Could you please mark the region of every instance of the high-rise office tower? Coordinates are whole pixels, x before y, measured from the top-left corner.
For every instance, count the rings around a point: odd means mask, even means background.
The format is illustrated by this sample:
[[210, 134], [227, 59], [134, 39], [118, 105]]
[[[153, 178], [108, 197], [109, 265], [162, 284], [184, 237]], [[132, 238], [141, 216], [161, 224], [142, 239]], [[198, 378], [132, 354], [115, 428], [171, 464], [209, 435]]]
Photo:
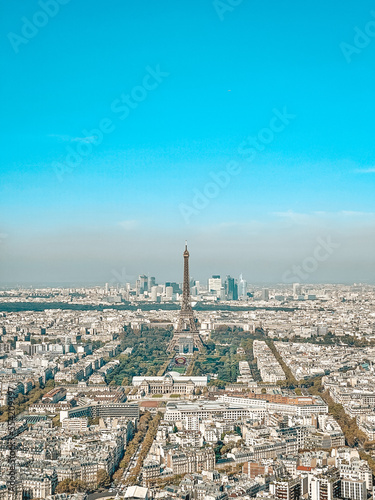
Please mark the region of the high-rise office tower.
[[150, 293], [151, 299], [152, 301], [156, 302], [158, 298], [158, 287], [156, 286], [152, 286]]
[[228, 300], [237, 300], [238, 298], [238, 286], [236, 280], [229, 275], [227, 275], [226, 278], [224, 285], [225, 293], [225, 298]]
[[156, 277], [148, 277], [147, 289], [149, 293], [150, 291], [151, 293], [152, 287], [156, 285], [155, 278]]
[[220, 294], [222, 286], [222, 281], [220, 275], [213, 275], [212, 278], [209, 278], [208, 283], [208, 291], [213, 294], [214, 294], [218, 297], [220, 297]]
[[298, 283], [293, 283], [293, 294], [294, 296], [298, 296], [301, 295], [302, 291], [302, 288], [300, 284]]
[[192, 355], [194, 348], [203, 351], [204, 345], [198, 331], [190, 301], [190, 291], [189, 268], [189, 254], [186, 242], [183, 255], [184, 259], [184, 270], [183, 291], [182, 302], [177, 327], [173, 337], [168, 347], [168, 351], [172, 352], [176, 350], [181, 353], [185, 353], [185, 348], [187, 345], [187, 353]]
[[262, 300], [267, 301], [269, 300], [269, 290], [266, 288], [262, 289], [262, 291], [261, 296]]
[[165, 285], [167, 287], [172, 287], [173, 291], [173, 293], [181, 293], [181, 289], [179, 284], [174, 282], [166, 282]]
[[143, 292], [148, 291], [148, 277], [146, 275], [142, 275], [140, 276], [139, 276], [141, 291], [141, 293], [145, 293]]
[[144, 293], [144, 292], [148, 290], [148, 277], [145, 275], [140, 275], [136, 281], [136, 292], [137, 296]]
[[243, 299], [247, 297], [247, 280], [246, 282], [243, 278], [243, 275], [241, 274], [239, 279], [238, 288], [238, 294], [239, 298]]

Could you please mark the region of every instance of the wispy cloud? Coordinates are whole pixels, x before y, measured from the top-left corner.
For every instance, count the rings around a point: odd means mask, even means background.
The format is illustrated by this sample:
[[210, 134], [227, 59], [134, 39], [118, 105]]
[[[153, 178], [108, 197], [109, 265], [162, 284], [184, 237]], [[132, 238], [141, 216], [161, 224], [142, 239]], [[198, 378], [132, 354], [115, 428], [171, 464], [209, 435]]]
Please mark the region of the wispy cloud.
[[371, 217], [375, 216], [375, 212], [368, 212], [348, 210], [343, 210], [334, 212], [324, 211], [315, 211], [308, 213], [300, 213], [291, 210], [283, 212], [273, 212], [272, 215], [282, 218], [291, 219], [295, 221], [300, 221], [304, 222], [310, 220], [320, 218], [330, 218], [347, 217], [358, 216], [365, 217], [363, 216]]
[[375, 213], [373, 212], [352, 211], [346, 211], [344, 210], [338, 213], [341, 214], [341, 215], [349, 217], [375, 217]]
[[287, 210], [289, 211], [279, 212], [273, 212], [272, 215], [273, 215], [280, 218], [289, 219], [293, 220], [295, 222], [304, 222], [308, 219], [311, 218], [311, 214], [301, 213], [295, 212], [291, 210]]
[[354, 173], [366, 174], [371, 173], [375, 173], [375, 167], [371, 167], [369, 168], [360, 169], [356, 169], [355, 168]]

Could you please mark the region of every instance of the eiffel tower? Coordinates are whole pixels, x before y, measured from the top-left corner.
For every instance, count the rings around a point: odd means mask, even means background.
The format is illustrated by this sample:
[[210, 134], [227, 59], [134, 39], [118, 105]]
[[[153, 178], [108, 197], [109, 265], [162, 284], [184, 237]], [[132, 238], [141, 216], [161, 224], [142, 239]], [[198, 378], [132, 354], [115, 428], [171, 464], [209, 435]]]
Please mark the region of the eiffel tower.
[[182, 303], [177, 326], [172, 339], [170, 342], [167, 350], [170, 352], [181, 350], [181, 344], [186, 343], [193, 348], [188, 350], [190, 354], [194, 348], [198, 349], [200, 351], [204, 349], [204, 345], [198, 331], [190, 301], [189, 267], [189, 253], [187, 247], [187, 242], [185, 242], [185, 249], [183, 254], [184, 260], [184, 270], [183, 293]]

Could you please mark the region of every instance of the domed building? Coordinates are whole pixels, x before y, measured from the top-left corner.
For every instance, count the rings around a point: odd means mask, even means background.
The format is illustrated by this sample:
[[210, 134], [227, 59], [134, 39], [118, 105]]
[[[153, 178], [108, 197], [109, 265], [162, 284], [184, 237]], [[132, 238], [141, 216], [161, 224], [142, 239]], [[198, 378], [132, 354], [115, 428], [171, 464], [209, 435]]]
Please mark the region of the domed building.
[[133, 377], [132, 384], [134, 387], [138, 387], [138, 392], [142, 392], [144, 395], [161, 394], [181, 394], [186, 395], [193, 394], [196, 388], [207, 386], [208, 378], [207, 376], [184, 376], [177, 372], [173, 371], [167, 373], [163, 376], [137, 376]]

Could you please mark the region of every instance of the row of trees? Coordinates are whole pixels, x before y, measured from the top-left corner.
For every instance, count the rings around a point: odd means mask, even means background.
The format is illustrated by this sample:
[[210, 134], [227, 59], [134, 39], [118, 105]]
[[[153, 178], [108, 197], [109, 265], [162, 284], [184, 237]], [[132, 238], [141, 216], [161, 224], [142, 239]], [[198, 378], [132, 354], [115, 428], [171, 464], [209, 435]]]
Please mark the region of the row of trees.
[[375, 461], [373, 457], [364, 451], [360, 449], [359, 454], [361, 459], [367, 461], [371, 469], [373, 474], [375, 474]]
[[260, 382], [262, 381], [259, 370], [257, 366], [256, 360], [254, 359], [253, 350], [253, 343], [256, 338], [264, 340], [262, 331], [258, 330], [254, 336], [242, 341], [241, 346], [245, 350], [246, 359], [249, 363], [252, 375], [255, 381]]
[[67, 478], [60, 482], [58, 484], [55, 491], [57, 493], [64, 493], [73, 494], [79, 492], [89, 492], [94, 490], [98, 488], [105, 487], [103, 488], [109, 487], [111, 483], [111, 479], [108, 473], [105, 469], [101, 469], [97, 471], [97, 478], [96, 485], [89, 485], [81, 480], [75, 480]]
[[276, 348], [272, 340], [268, 339], [265, 341], [278, 362], [281, 366], [284, 372], [286, 378], [286, 382], [282, 381], [282, 385], [291, 386], [298, 386], [298, 382], [297, 381], [293, 375], [290, 369], [286, 364]]
[[365, 444], [367, 440], [366, 434], [358, 428], [355, 418], [350, 418], [345, 412], [344, 408], [341, 404], [335, 403], [329, 394], [329, 391], [324, 391], [324, 387], [322, 385], [322, 377], [317, 377], [309, 388], [309, 393], [313, 395], [319, 395], [328, 405], [329, 411], [339, 424], [345, 436], [347, 444], [351, 446], [356, 446]]
[[118, 470], [114, 473], [113, 478], [116, 482], [120, 481], [126, 468], [128, 467], [133, 456], [142, 442], [145, 436], [148, 429], [149, 424], [152, 419], [150, 412], [146, 412], [139, 419], [137, 431], [134, 436], [132, 440], [127, 444], [124, 456], [120, 462]]
[[162, 489], [166, 487], [164, 486], [170, 485], [174, 485], [178, 486], [185, 475], [181, 474], [180, 475], [166, 476], [168, 477], [150, 479], [149, 483], [149, 487], [157, 487], [158, 489]]
[[79, 492], [86, 492], [89, 490], [89, 486], [84, 482], [80, 480], [76, 480], [68, 479], [68, 478], [58, 483], [56, 488], [55, 493], [59, 494], [62, 493], [66, 493], [71, 494]]
[[[19, 393], [15, 399], [14, 403], [16, 416], [17, 415], [25, 411], [30, 406], [37, 402], [43, 395], [54, 387], [54, 380], [48, 380], [45, 386], [37, 383], [35, 387], [26, 395]], [[0, 422], [4, 422], [8, 420], [8, 405], [0, 407]]]
[[367, 439], [366, 434], [358, 428], [355, 418], [351, 418], [346, 414], [344, 409], [342, 405], [334, 402], [327, 391], [322, 394], [323, 398], [328, 405], [329, 411], [337, 421], [342, 429], [346, 440], [349, 446], [357, 446], [365, 443]]
[[149, 424], [147, 432], [142, 444], [137, 463], [133, 470], [131, 475], [128, 480], [128, 484], [136, 484], [139, 475], [141, 470], [142, 465], [151, 447], [156, 435], [160, 422], [162, 418], [162, 413], [158, 412]]

